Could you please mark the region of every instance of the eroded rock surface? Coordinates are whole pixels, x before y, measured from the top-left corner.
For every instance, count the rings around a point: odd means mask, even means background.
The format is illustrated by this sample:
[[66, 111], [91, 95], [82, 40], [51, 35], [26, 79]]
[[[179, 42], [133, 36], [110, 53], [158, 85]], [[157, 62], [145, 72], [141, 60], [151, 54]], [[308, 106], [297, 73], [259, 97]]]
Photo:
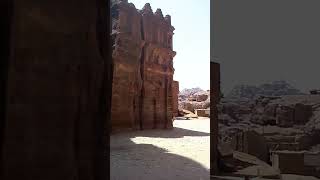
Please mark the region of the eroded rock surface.
[[178, 98], [175, 98], [173, 92], [177, 90], [173, 80], [173, 57], [177, 54], [173, 51], [172, 40], [174, 28], [171, 24], [171, 17], [168, 15], [164, 16], [159, 8], [154, 13], [149, 3], [145, 4], [142, 10], [137, 10], [133, 4], [125, 1], [115, 1], [112, 6], [113, 40], [113, 53], [114, 71], [112, 105], [112, 125], [113, 129], [122, 128], [148, 129], [153, 128], [172, 128], [172, 119], [177, 110], [173, 101]]
[[206, 91], [203, 90], [199, 88], [192, 88], [190, 89], [183, 89], [179, 94], [179, 107], [180, 109], [184, 109], [192, 112], [195, 113], [195, 109], [209, 109], [210, 107], [210, 90]]

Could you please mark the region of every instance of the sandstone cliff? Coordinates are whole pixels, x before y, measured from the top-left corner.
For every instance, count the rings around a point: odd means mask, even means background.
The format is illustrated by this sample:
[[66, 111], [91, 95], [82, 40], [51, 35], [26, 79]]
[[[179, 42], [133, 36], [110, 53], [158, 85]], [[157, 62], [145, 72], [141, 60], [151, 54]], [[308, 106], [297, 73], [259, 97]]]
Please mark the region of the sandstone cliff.
[[154, 13], [149, 3], [145, 4], [142, 10], [137, 10], [133, 4], [126, 1], [114, 1], [111, 8], [112, 14], [112, 22], [113, 56], [114, 67], [112, 101], [112, 125], [113, 129], [120, 128], [148, 129], [153, 128], [172, 128], [172, 121], [174, 114], [174, 95], [173, 91], [177, 91], [173, 79], [173, 58], [176, 54], [172, 49], [172, 40], [174, 28], [171, 24], [171, 17], [168, 15], [164, 16], [159, 8]]

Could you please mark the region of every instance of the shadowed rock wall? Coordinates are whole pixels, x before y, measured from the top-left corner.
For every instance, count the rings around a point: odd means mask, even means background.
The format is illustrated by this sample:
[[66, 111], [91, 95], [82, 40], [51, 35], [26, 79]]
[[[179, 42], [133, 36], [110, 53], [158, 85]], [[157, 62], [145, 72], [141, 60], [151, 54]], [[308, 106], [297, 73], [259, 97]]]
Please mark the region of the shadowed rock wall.
[[8, 44], [10, 54], [7, 59], [1, 60], [8, 60], [5, 87], [6, 95], [1, 97], [1, 104], [6, 105], [6, 111], [1, 122], [3, 133], [1, 137], [1, 175], [0, 179], [5, 180], [25, 179], [32, 180], [94, 180], [107, 178], [102, 171], [104, 142], [103, 133], [109, 106], [106, 102], [109, 88], [106, 82], [111, 82], [111, 65], [106, 60], [107, 37], [101, 36], [101, 32], [107, 32], [107, 1], [99, 0], [85, 0], [80, 2], [73, 0], [60, 0], [48, 2], [15, 0], [10, 4], [12, 17], [8, 17], [10, 30], [10, 39]]
[[218, 122], [218, 111], [217, 106], [220, 101], [220, 64], [212, 61], [210, 61], [210, 98], [211, 96], [210, 103], [210, 134], [212, 135], [210, 139], [210, 167], [211, 167], [210, 171], [210, 175], [215, 175], [220, 172], [219, 171], [219, 165], [218, 148], [217, 150], [218, 144], [219, 129]]
[[172, 128], [173, 108], [172, 87], [174, 70], [172, 61], [175, 53], [172, 49], [172, 38], [174, 29], [171, 25], [171, 20], [170, 16], [163, 17], [161, 10], [158, 8], [154, 14], [149, 3], [147, 3], [142, 10], [137, 10], [133, 4], [125, 1], [116, 1], [111, 8], [112, 14], [112, 30], [114, 71], [112, 105], [112, 126], [114, 129], [123, 128], [145, 129], [156, 128]]

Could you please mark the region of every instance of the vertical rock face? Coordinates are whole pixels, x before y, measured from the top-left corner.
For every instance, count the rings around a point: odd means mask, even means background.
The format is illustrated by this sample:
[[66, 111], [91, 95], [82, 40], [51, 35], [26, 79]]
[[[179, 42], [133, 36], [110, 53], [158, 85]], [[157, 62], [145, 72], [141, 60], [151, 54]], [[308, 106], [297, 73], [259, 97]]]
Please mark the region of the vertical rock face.
[[146, 4], [143, 9], [138, 11], [132, 3], [128, 3], [124, 1], [114, 2], [111, 9], [112, 11], [113, 34], [111, 35], [113, 40], [113, 55], [114, 69], [112, 105], [112, 129], [123, 128], [147, 129], [154, 128], [171, 128], [173, 115], [173, 71], [173, 58], [176, 54], [172, 49], [172, 38], [174, 29], [171, 25], [171, 20], [170, 16], [163, 17], [161, 10], [158, 8], [154, 14], [149, 3]]
[[139, 107], [141, 90], [142, 86], [141, 69], [142, 48], [144, 43], [141, 31], [141, 22], [142, 18], [140, 13], [136, 10], [134, 6], [130, 6], [130, 4], [123, 2], [112, 5], [112, 14], [114, 47], [112, 56], [114, 62], [112, 102], [112, 127], [140, 127], [137, 122], [139, 114]]
[[179, 96], [178, 98], [179, 92], [179, 82], [177, 81], [173, 81], [173, 91], [172, 89], [173, 93], [172, 95], [173, 99], [173, 115], [174, 117], [178, 116], [178, 102]]
[[210, 95], [211, 99], [210, 108], [210, 132], [212, 135], [210, 139], [210, 146], [211, 144], [210, 150], [211, 148], [210, 155], [210, 165], [211, 169], [210, 174], [213, 175], [217, 173], [219, 169], [218, 168], [218, 159], [219, 161], [218, 154], [218, 149], [217, 151], [218, 141], [219, 132], [218, 125], [218, 113], [217, 104], [219, 103], [220, 99], [220, 64], [212, 61], [210, 63]]
[[98, 127], [103, 128], [106, 117], [101, 117], [101, 103], [106, 97], [101, 94], [107, 94], [103, 90], [105, 76], [112, 77], [105, 73], [106, 60], [102, 57], [106, 54], [101, 51], [109, 46], [102, 47], [104, 37], [99, 38], [100, 32], [107, 32], [106, 17], [99, 16], [106, 13], [101, 7], [108, 2], [102, 1], [85, 0], [80, 2], [72, 0], [60, 0], [48, 2], [16, 0], [10, 1], [12, 16], [7, 18], [11, 25], [10, 38], [8, 44], [10, 55], [0, 61], [7, 60], [6, 91], [6, 97], [1, 96], [1, 103], [6, 106], [5, 116], [1, 118], [1, 180], [27, 179], [58, 180], [70, 180], [81, 179], [92, 180], [101, 178], [97, 169], [103, 159], [99, 138], [104, 132], [98, 132]]

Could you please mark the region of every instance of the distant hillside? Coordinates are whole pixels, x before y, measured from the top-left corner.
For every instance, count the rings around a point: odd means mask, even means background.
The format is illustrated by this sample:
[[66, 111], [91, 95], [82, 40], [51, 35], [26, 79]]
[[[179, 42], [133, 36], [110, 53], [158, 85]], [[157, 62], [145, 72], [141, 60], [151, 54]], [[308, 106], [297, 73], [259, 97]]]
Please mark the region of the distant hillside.
[[206, 93], [206, 91], [198, 87], [194, 88], [186, 89], [188, 88], [186, 88], [179, 92], [179, 96], [189, 97], [196, 94], [197, 92], [197, 94], [202, 93]]
[[229, 98], [245, 98], [252, 99], [257, 97], [261, 95], [266, 96], [272, 96], [293, 95], [298, 95], [303, 94], [301, 91], [295, 88], [287, 82], [285, 81], [273, 81], [275, 82], [262, 84], [258, 86], [242, 85], [238, 85], [233, 88], [226, 97]]

